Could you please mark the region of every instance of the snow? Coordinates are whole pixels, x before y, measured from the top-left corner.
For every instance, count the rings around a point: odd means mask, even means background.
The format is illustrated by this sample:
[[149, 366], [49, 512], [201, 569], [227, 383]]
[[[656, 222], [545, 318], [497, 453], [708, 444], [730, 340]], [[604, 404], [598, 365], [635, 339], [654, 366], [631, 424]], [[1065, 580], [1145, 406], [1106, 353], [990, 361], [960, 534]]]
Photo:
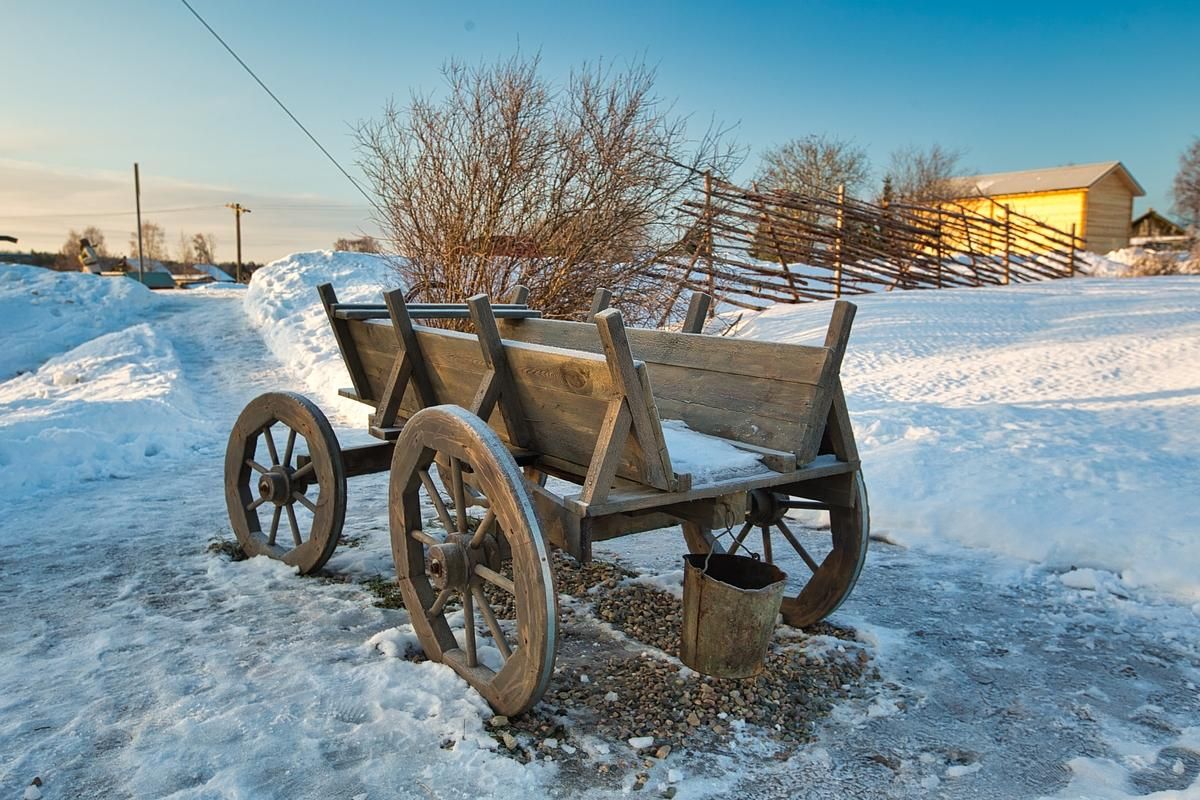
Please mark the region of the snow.
[[694, 486], [767, 471], [756, 454], [738, 448], [725, 440], [691, 430], [683, 420], [663, 419], [661, 425], [674, 472], [691, 474]]
[[[909, 292], [856, 296], [858, 311], [842, 373], [871, 501], [872, 528], [892, 541], [938, 549], [950, 541], [985, 548], [1057, 569], [1080, 567], [1107, 570], [1136, 585], [1148, 586], [1182, 599], [1200, 599], [1200, 510], [1194, 502], [1200, 491], [1200, 313], [1200, 278], [1171, 277], [1147, 279], [1083, 279], [1001, 288]], [[824, 304], [777, 306], [740, 322], [736, 336], [815, 345], [822, 341], [831, 306]]]
[[61, 487], [68, 482], [129, 477], [152, 465], [169, 466], [215, 435], [212, 423], [201, 413], [182, 377], [182, 368], [170, 343], [157, 335], [149, 325], [142, 324], [99, 337], [48, 361], [34, 373], [26, 373], [0, 384], [0, 497], [12, 497]]
[[217, 266], [212, 264], [194, 264], [191, 268], [195, 271], [208, 275], [213, 278], [215, 282], [222, 283], [235, 283], [234, 278]]
[[48, 358], [104, 333], [125, 327], [145, 317], [159, 301], [148, 288], [135, 281], [75, 272], [59, 272], [32, 266], [0, 263], [0, 376], [0, 382], [20, 373], [33, 370]]
[[362, 404], [340, 398], [336, 391], [351, 384], [317, 292], [317, 287], [325, 282], [333, 284], [340, 302], [383, 303], [382, 292], [399, 287], [400, 280], [390, 261], [381, 255], [339, 251], [313, 251], [294, 254], [266, 265], [255, 272], [245, 294], [244, 309], [276, 357], [291, 368], [305, 389], [327, 413], [336, 408], [356, 421], [361, 420]]
[[[17, 377], [0, 376], [0, 596], [0, 796], [19, 798], [37, 775], [44, 797], [603, 797], [586, 774], [509, 759], [485, 728], [491, 709], [446, 666], [408, 659], [419, 647], [405, 611], [377, 608], [361, 581], [393, 570], [387, 528], [387, 475], [353, 479], [346, 531], [361, 542], [338, 549], [324, 578], [305, 578], [267, 558], [233, 563], [204, 551], [210, 537], [229, 537], [221, 480], [225, 438], [243, 404], [264, 390], [305, 389], [327, 408], [328, 389], [348, 383], [314, 288], [329, 279], [345, 300], [373, 301], [396, 280], [381, 260], [360, 254], [306, 252], [261, 269], [248, 290], [222, 286], [156, 298], [134, 281], [0, 268], [0, 326], [17, 314], [38, 334]], [[764, 787], [789, 796], [1017, 796], [1196, 798], [1200, 664], [1196, 497], [1200, 290], [1197, 278], [1068, 281], [1010, 289], [899, 293], [863, 298], [844, 372], [877, 527], [909, 548], [874, 543], [858, 588], [832, 621], [858, 630], [859, 644], [824, 636], [830, 647], [866, 648], [884, 676], [818, 726], [815, 741], [786, 757], [742, 719], [732, 754], [672, 752], [660, 771], [681, 797], [750, 796]], [[596, 544], [600, 557], [622, 556], [643, 583], [678, 592], [683, 541], [677, 528]], [[830, 306], [821, 304], [743, 317], [738, 335], [811, 343], [823, 338]], [[737, 468], [758, 469], [754, 455], [667, 422], [675, 460], [699, 471], [743, 458]], [[49, 275], [67, 302], [55, 316], [29, 298]], [[568, 726], [553, 754], [609, 751]], [[337, 432], [343, 442], [362, 431], [362, 408]], [[880, 753], [900, 764], [895, 773], [872, 758]], [[621, 745], [611, 767], [633, 755]], [[121, 316], [127, 299], [141, 311]]]

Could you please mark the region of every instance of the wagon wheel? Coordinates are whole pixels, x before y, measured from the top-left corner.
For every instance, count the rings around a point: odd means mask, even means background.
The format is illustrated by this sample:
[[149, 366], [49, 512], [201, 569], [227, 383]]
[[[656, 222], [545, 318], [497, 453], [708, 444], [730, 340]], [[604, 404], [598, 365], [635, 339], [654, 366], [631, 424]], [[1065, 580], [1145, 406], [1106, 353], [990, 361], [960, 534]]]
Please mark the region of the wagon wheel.
[[227, 449], [225, 467], [226, 498], [230, 519], [240, 545], [251, 556], [264, 555], [298, 567], [303, 575], [320, 569], [334, 552], [345, 520], [346, 482], [340, 447], [328, 420], [316, 405], [299, 394], [283, 392], [260, 395], [249, 403], [239, 417], [231, 433]]
[[[828, 503], [796, 498], [767, 490], [754, 490], [750, 494], [746, 521], [728, 552], [733, 553], [740, 547], [754, 548], [759, 543], [745, 541], [756, 527], [760, 532], [763, 558], [773, 564], [777, 545], [795, 551], [804, 565], [790, 569], [790, 578], [799, 580], [804, 584], [795, 595], [790, 594], [795, 583], [789, 579], [788, 594], [784, 597], [781, 610], [785, 622], [795, 627], [807, 627], [831, 615], [849, 595], [857, 581], [867, 554], [869, 535], [869, 511], [866, 488], [860, 470], [852, 481], [853, 507], [834, 506]], [[792, 509], [828, 511], [830, 530], [808, 529], [793, 530], [784, 516]]]
[[[449, 665], [486, 698], [498, 714], [516, 715], [530, 708], [546, 691], [553, 669], [557, 632], [556, 602], [550, 558], [520, 470], [495, 433], [476, 416], [457, 406], [437, 406], [418, 411], [406, 424], [395, 448], [390, 479], [390, 524], [393, 553], [404, 602], [427, 657]], [[511, 595], [515, 612], [515, 630], [504, 628], [483, 590], [488, 582]], [[423, 530], [419, 492], [424, 486], [447, 533], [439, 535]], [[447, 465], [449, 500], [443, 500], [428, 471], [435, 459]], [[461, 645], [451, 626], [447, 606], [453, 599], [461, 603], [464, 622]], [[487, 510], [473, 531], [466, 511], [474, 505], [483, 505]], [[492, 645], [481, 648], [476, 624], [481, 620]], [[497, 553], [511, 552], [511, 559], [503, 560]]]

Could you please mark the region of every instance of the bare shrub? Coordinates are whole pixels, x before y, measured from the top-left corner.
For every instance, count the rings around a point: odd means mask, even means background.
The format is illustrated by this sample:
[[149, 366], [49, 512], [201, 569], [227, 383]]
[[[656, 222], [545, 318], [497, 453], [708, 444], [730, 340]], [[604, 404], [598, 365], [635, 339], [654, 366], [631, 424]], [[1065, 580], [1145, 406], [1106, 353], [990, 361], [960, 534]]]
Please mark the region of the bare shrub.
[[925, 149], [914, 146], [900, 148], [891, 154], [886, 180], [886, 191], [892, 193], [895, 198], [921, 203], [934, 203], [955, 199], [964, 195], [970, 190], [961, 180], [954, 178], [960, 167], [962, 152], [935, 144]]
[[1179, 251], [1165, 251], [1143, 250], [1128, 263], [1124, 273], [1125, 277], [1145, 277], [1183, 274], [1186, 259]]
[[530, 303], [552, 317], [571, 318], [586, 312], [595, 288], [608, 287], [632, 321], [657, 319], [672, 289], [646, 273], [660, 253], [679, 243], [683, 230], [674, 208], [706, 167], [722, 173], [736, 166], [736, 153], [721, 145], [721, 133], [711, 128], [697, 140], [689, 140], [685, 121], [653, 94], [654, 71], [641, 64], [622, 71], [586, 66], [573, 72], [565, 86], [556, 87], [538, 74], [539, 60], [519, 57], [473, 68], [451, 61], [443, 70], [446, 94], [440, 99], [415, 94], [404, 108], [389, 102], [380, 119], [359, 124], [357, 131], [359, 162], [377, 197], [377, 220], [404, 282], [425, 301], [457, 301], [479, 292], [502, 298], [518, 283], [530, 287]]
[[1179, 169], [1173, 181], [1173, 189], [1174, 209], [1193, 230], [1200, 227], [1200, 137], [1196, 137], [1180, 157]]

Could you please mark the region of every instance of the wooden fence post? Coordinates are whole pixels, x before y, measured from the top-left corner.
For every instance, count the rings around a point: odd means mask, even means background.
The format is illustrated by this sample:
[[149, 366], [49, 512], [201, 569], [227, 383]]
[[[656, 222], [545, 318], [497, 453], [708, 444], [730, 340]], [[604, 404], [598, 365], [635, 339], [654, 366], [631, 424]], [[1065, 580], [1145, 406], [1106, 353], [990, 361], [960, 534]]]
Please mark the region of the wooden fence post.
[[844, 184], [839, 184], [837, 192], [837, 208], [835, 220], [836, 231], [835, 236], [835, 297], [840, 299], [842, 292], [843, 264], [844, 214], [845, 188]]
[[1076, 224], [1072, 222], [1070, 229], [1070, 241], [1069, 264], [1069, 277], [1074, 277], [1075, 271], [1076, 228]]
[[712, 170], [707, 170], [704, 177], [705, 197], [705, 204], [704, 215], [706, 227], [705, 242], [705, 249], [708, 278], [708, 295], [715, 295], [715, 279], [713, 263], [713, 231], [712, 208]]
[[1011, 227], [1009, 206], [1003, 205], [1005, 211], [1004, 240], [1004, 253], [1005, 263], [1004, 281], [1005, 285], [1010, 285], [1011, 261]]
[[935, 272], [936, 288], [942, 288], [942, 277], [944, 253], [943, 242], [942, 215], [942, 210], [939, 205], [936, 212], [935, 235], [935, 255], [936, 261]]

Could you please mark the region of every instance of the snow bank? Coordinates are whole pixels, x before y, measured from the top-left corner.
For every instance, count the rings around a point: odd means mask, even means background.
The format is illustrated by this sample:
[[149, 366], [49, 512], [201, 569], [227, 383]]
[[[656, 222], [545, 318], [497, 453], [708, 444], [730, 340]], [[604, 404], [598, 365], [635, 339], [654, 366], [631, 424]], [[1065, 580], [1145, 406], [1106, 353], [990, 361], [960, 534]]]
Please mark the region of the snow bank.
[[[934, 547], [944, 539], [991, 549], [1056, 568], [1087, 567], [1113, 571], [1127, 581], [1194, 601], [1200, 596], [1200, 424], [1200, 278], [1057, 281], [1019, 287], [894, 293], [856, 297], [859, 309], [842, 374], [864, 465], [875, 530], [894, 540]], [[820, 344], [827, 326], [829, 303], [776, 307], [741, 321], [736, 335], [765, 340]]]
[[59, 272], [32, 266], [0, 263], [0, 371], [0, 382], [20, 373], [34, 370], [50, 356], [63, 352], [94, 337], [132, 324], [143, 317], [158, 301], [151, 291], [138, 282], [124, 278], [108, 278], [80, 272]]
[[[178, 469], [178, 459], [214, 438], [212, 423], [201, 415], [181, 375], [181, 366], [171, 345], [145, 324], [101, 336], [47, 362], [35, 373], [25, 373], [0, 385], [0, 498], [20, 498], [29, 493], [66, 487], [83, 480], [131, 477], [156, 462], [169, 471]], [[138, 287], [133, 281], [113, 281]]]
[[1200, 259], [1196, 259], [1187, 251], [1157, 251], [1138, 246], [1132, 246], [1112, 251], [1104, 255], [1082, 251], [1078, 252], [1085, 264], [1085, 269], [1092, 277], [1129, 277], [1133, 268], [1148, 259], [1158, 259], [1175, 262], [1178, 274], [1200, 274]]
[[361, 422], [362, 405], [339, 398], [336, 389], [349, 386], [350, 382], [317, 293], [317, 285], [332, 283], [341, 302], [382, 302], [382, 292], [399, 286], [399, 277], [386, 258], [380, 255], [335, 251], [311, 251], [291, 255], [267, 265], [254, 273], [244, 299], [244, 307], [252, 323], [259, 328], [270, 349], [299, 379], [327, 413], [334, 408], [354, 414], [354, 421]]

